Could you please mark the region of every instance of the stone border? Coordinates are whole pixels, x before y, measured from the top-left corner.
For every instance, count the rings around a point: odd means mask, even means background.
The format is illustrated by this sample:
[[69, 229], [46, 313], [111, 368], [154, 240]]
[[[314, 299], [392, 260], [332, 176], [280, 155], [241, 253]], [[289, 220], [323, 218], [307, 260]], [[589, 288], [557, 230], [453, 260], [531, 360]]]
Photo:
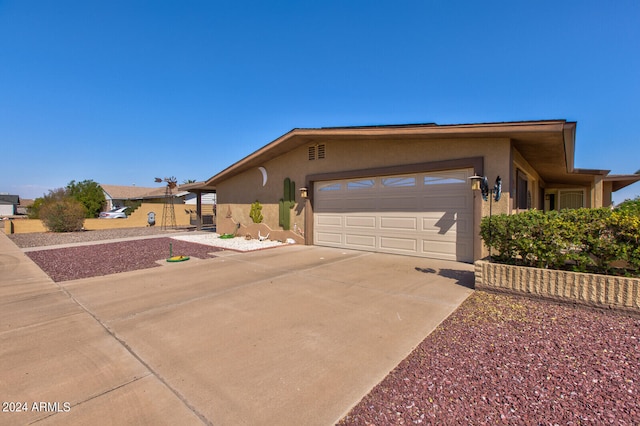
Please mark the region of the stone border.
[[512, 292], [597, 307], [629, 311], [640, 314], [640, 278], [630, 278], [526, 267], [492, 263], [480, 260], [474, 263], [476, 289]]

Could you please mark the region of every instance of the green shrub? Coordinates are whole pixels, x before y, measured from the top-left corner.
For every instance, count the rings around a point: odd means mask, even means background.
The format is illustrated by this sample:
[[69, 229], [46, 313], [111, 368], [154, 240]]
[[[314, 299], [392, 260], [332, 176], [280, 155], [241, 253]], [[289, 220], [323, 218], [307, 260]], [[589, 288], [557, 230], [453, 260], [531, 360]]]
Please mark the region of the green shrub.
[[263, 216], [261, 212], [262, 210], [262, 205], [256, 200], [251, 206], [250, 213], [250, 217], [254, 223], [261, 223], [263, 220]]
[[100, 185], [92, 180], [86, 180], [79, 182], [73, 180], [66, 186], [66, 194], [78, 200], [83, 206], [85, 210], [85, 217], [90, 218], [98, 217], [103, 208], [106, 203], [104, 193]]
[[54, 200], [43, 204], [40, 209], [39, 215], [45, 226], [52, 232], [69, 232], [82, 230], [85, 216], [85, 209], [82, 203], [70, 197], [59, 200]]
[[[640, 216], [631, 209], [611, 210], [607, 208], [593, 209], [582, 209], [545, 212], [533, 210], [513, 215], [499, 215], [483, 218], [481, 225], [481, 236], [495, 261], [532, 267], [612, 274], [624, 273], [630, 275], [640, 276]], [[626, 262], [626, 270], [620, 270], [619, 261]]]
[[640, 215], [640, 195], [634, 199], [628, 199], [616, 206], [615, 211], [624, 211], [638, 215]]

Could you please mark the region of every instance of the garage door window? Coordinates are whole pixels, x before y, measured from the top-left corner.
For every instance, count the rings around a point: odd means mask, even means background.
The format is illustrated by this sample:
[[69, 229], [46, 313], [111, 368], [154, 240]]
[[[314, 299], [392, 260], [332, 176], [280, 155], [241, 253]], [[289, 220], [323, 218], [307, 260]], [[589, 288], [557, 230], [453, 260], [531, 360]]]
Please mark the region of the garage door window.
[[438, 176], [430, 175], [424, 177], [424, 182], [423, 180], [424, 185], [436, 185], [457, 184], [466, 184], [465, 179], [454, 176], [448, 175], [442, 175]]
[[375, 180], [373, 179], [365, 179], [361, 180], [351, 181], [347, 183], [347, 190], [352, 190], [369, 189], [374, 187], [375, 185]]
[[416, 186], [416, 181], [415, 177], [389, 177], [382, 179], [382, 185], [385, 187], [411, 187]]
[[342, 184], [340, 183], [330, 183], [332, 184], [319, 185], [321, 186], [317, 189], [320, 191], [337, 191], [341, 190], [342, 186]]

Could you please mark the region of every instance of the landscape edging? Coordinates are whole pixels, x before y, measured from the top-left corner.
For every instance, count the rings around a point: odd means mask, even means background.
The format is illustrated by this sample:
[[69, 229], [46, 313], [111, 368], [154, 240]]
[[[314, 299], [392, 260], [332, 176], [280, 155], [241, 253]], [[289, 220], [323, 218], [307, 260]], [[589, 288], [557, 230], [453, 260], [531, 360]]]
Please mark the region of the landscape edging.
[[640, 313], [640, 278], [632, 278], [536, 268], [493, 263], [482, 260], [474, 262], [475, 282], [475, 289], [502, 291], [517, 293], [604, 308]]

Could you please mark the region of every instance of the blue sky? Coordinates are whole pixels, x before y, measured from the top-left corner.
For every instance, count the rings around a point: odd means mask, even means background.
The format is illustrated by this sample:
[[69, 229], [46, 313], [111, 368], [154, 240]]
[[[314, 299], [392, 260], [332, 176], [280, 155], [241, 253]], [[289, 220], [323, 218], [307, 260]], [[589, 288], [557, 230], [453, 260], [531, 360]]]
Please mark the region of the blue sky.
[[[273, 1], [0, 0], [0, 190], [32, 199], [72, 181], [88, 179], [107, 184], [154, 186], [153, 177], [176, 176], [179, 182], [189, 179], [204, 180], [294, 128], [435, 122], [441, 124], [552, 119], [578, 121], [575, 167], [608, 169], [617, 174], [631, 174], [640, 168], [640, 1], [624, 1], [370, 1]], [[615, 202], [640, 195], [640, 182], [614, 195]]]

